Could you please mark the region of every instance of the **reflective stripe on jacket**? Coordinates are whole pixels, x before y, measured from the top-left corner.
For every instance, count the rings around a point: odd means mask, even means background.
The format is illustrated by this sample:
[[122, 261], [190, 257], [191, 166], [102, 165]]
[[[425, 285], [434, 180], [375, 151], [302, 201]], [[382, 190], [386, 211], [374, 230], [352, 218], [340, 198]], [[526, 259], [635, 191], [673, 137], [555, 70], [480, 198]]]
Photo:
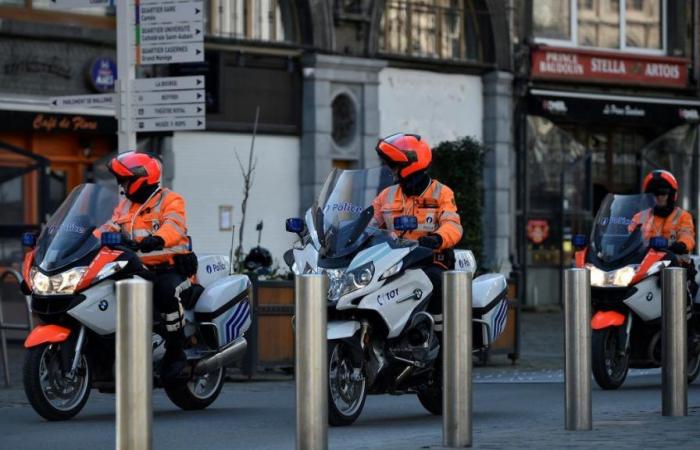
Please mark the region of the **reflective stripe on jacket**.
[[119, 231], [125, 234], [130, 239], [139, 242], [149, 235], [160, 236], [164, 241], [164, 249], [146, 253], [137, 253], [145, 265], [152, 266], [166, 264], [173, 264], [174, 254], [189, 253], [189, 239], [187, 235], [187, 229], [184, 199], [178, 194], [167, 189], [159, 189], [145, 204], [136, 204], [127, 199], [123, 199], [116, 208], [110, 220], [100, 228], [100, 232], [109, 231]]
[[456, 206], [453, 192], [450, 188], [433, 179], [430, 184], [421, 195], [411, 196], [405, 196], [399, 184], [384, 189], [373, 202], [374, 212], [374, 218], [379, 227], [383, 226], [387, 229], [393, 231], [393, 219], [403, 215], [411, 215], [416, 217], [418, 222], [418, 229], [402, 234], [403, 238], [415, 240], [430, 233], [440, 234], [443, 242], [439, 250], [443, 250], [454, 247], [460, 240], [463, 232], [460, 219]]
[[662, 236], [669, 240], [669, 244], [676, 242], [683, 242], [690, 253], [695, 247], [695, 231], [693, 221], [691, 214], [677, 206], [668, 217], [655, 216], [651, 208], [641, 211], [635, 214], [629, 227], [630, 232], [641, 223], [644, 240], [648, 240], [656, 236]]

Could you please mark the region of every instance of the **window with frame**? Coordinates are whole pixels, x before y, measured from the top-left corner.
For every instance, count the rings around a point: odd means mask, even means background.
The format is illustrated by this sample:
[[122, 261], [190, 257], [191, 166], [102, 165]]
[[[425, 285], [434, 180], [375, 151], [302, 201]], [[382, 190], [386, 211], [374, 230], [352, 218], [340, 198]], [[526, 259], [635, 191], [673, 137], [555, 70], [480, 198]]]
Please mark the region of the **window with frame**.
[[380, 26], [379, 48], [381, 53], [410, 56], [442, 59], [483, 60], [480, 42], [482, 38], [481, 24], [482, 16], [486, 16], [487, 12], [476, 10], [473, 0], [387, 0]]
[[278, 42], [297, 43], [299, 39], [297, 15], [292, 2], [273, 0], [208, 0], [208, 18], [210, 35], [237, 39]]
[[666, 22], [667, 0], [533, 0], [533, 33], [537, 41], [559, 45], [574, 46], [662, 54], [666, 53]]

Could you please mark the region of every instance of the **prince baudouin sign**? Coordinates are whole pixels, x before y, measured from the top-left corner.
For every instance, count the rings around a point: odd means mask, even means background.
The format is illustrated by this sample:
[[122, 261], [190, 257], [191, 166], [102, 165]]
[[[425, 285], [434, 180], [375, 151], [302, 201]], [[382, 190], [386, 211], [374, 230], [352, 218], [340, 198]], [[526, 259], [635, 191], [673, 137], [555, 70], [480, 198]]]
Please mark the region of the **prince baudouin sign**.
[[543, 219], [532, 219], [527, 221], [527, 236], [529, 240], [533, 243], [537, 245], [542, 244], [549, 236], [549, 224], [547, 220]]

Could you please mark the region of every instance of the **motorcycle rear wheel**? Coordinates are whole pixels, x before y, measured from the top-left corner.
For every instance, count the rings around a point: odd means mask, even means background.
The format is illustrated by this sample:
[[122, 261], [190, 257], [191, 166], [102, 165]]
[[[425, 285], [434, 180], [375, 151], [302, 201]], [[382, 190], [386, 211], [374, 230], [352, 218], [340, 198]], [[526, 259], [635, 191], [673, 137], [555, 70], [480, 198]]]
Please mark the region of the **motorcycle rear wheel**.
[[88, 400], [91, 388], [92, 376], [91, 368], [88, 360], [84, 354], [81, 356], [76, 373], [73, 378], [68, 377], [62, 367], [60, 349], [61, 344], [45, 344], [27, 349], [23, 370], [23, 381], [25, 393], [30, 404], [39, 415], [50, 421], [59, 421], [71, 419], [80, 412]]
[[225, 368], [221, 368], [214, 372], [200, 376], [195, 376], [185, 384], [177, 385], [165, 385], [164, 388], [167, 395], [174, 404], [184, 410], [201, 410], [206, 408], [214, 402], [218, 397], [222, 389], [224, 382]]
[[601, 330], [593, 330], [592, 339], [592, 369], [594, 377], [597, 383], [602, 389], [611, 390], [619, 388], [625, 380], [629, 369], [629, 351], [625, 351], [624, 355], [620, 355], [618, 351], [618, 339], [620, 339], [620, 334], [618, 329], [614, 327], [609, 327]]

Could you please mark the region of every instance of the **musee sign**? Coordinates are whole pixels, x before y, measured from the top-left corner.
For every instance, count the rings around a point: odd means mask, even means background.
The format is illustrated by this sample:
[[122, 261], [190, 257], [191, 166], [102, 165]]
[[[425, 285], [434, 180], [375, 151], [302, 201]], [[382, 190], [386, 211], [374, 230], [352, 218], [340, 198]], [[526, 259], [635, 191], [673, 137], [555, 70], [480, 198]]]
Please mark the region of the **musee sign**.
[[638, 84], [673, 87], [683, 87], [687, 85], [688, 69], [688, 60], [681, 58], [644, 56], [575, 49], [547, 47], [542, 46], [531, 49], [531, 73], [533, 78], [548, 79], [554, 79], [631, 84]]

